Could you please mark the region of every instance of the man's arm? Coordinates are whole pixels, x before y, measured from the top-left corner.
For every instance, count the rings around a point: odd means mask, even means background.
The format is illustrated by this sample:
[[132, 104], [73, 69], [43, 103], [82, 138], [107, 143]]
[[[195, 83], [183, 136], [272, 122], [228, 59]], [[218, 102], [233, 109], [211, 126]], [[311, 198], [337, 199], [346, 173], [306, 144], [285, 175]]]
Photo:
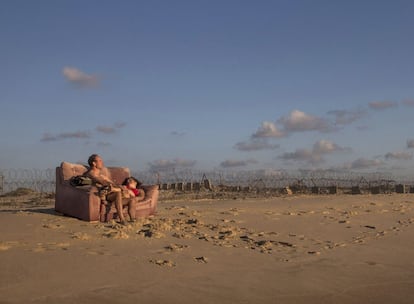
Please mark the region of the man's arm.
[[103, 186], [110, 186], [110, 192], [120, 192], [121, 190], [121, 188], [114, 182], [108, 177], [102, 174], [97, 174], [94, 172], [90, 170], [83, 175], [90, 177], [93, 181], [95, 184], [99, 184]]
[[98, 183], [104, 186], [109, 186], [114, 184], [108, 177], [98, 174], [92, 171], [87, 171], [85, 174], [85, 176], [90, 177], [93, 181], [94, 183]]

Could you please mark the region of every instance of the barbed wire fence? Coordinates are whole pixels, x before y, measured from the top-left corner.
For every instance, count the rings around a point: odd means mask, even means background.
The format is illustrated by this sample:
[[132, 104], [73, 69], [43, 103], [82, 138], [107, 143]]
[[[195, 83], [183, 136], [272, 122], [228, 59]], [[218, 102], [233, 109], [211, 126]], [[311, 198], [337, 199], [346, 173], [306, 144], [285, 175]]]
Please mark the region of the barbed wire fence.
[[[185, 185], [195, 183], [203, 184], [206, 181], [215, 187], [237, 190], [246, 189], [255, 190], [278, 189], [289, 187], [299, 190], [308, 190], [318, 188], [336, 187], [341, 188], [377, 189], [381, 192], [385, 192], [393, 190], [397, 184], [414, 185], [414, 183], [414, 179], [408, 178], [397, 178], [388, 173], [371, 173], [316, 171], [306, 171], [304, 170], [295, 172], [281, 171], [268, 172], [263, 170], [255, 171], [226, 171], [222, 170], [204, 171], [200, 171], [188, 169], [180, 170], [171, 169], [163, 171], [155, 172], [131, 170], [131, 175], [135, 176], [146, 184], [159, 184], [162, 190], [169, 190], [170, 185], [177, 184]], [[0, 170], [0, 195], [21, 188], [28, 188], [38, 192], [55, 192], [55, 169], [7, 169], [5, 170]], [[411, 187], [414, 193], [414, 186]]]
[[156, 172], [144, 172], [132, 171], [132, 175], [148, 183], [159, 184], [162, 190], [167, 190], [171, 186], [179, 184], [183, 185], [193, 183], [197, 183], [202, 184], [206, 180], [217, 188], [221, 188], [227, 190], [239, 191], [244, 190], [259, 191], [281, 189], [289, 187], [293, 188], [294, 192], [303, 192], [322, 193], [324, 188], [325, 192], [328, 188], [347, 189], [355, 194], [361, 191], [372, 191], [372, 193], [389, 193], [395, 191], [397, 186], [404, 185], [404, 192], [414, 192], [414, 178], [410, 177], [396, 177], [387, 172], [382, 172], [364, 173], [348, 171], [317, 171], [313, 170], [287, 171], [282, 170], [276, 171], [267, 171], [263, 170], [253, 171], [232, 171], [216, 170], [212, 171], [180, 170], [171, 169], [171, 170]]
[[55, 192], [55, 169], [8, 169], [6, 170], [0, 170], [0, 194], [2, 194], [15, 190], [19, 188], [26, 188], [31, 189], [38, 192]]

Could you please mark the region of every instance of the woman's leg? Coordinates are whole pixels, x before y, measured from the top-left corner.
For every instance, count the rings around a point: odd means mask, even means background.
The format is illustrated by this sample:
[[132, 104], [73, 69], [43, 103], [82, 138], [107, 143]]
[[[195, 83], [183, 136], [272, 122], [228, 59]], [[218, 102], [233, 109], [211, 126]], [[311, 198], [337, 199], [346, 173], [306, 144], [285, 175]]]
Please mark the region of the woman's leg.
[[128, 212], [130, 219], [130, 221], [135, 221], [136, 219], [136, 199], [134, 198], [129, 198], [127, 199], [123, 199], [123, 205], [128, 205]]

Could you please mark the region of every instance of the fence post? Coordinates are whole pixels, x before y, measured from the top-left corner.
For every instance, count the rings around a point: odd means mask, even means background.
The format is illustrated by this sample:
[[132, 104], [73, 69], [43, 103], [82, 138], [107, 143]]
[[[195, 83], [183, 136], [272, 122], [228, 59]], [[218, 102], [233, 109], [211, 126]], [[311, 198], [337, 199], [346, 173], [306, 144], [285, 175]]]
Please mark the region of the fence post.
[[0, 194], [3, 194], [4, 184], [4, 176], [2, 175], [0, 175]]

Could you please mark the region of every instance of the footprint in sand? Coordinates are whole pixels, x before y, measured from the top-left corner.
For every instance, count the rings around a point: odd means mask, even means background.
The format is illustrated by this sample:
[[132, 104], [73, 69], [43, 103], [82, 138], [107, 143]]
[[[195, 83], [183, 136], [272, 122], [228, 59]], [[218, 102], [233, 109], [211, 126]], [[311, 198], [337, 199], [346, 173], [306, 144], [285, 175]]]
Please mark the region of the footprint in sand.
[[236, 208], [234, 208], [230, 209], [231, 210], [221, 212], [221, 214], [226, 215], [231, 215], [236, 216], [240, 214], [240, 212], [244, 212], [244, 210]]
[[255, 242], [255, 248], [253, 249], [259, 249], [261, 253], [268, 253], [268, 254], [272, 253], [273, 247], [273, 242], [271, 241], [266, 240], [263, 240]]
[[148, 238], [154, 238], [158, 239], [162, 238], [166, 236], [164, 233], [154, 230], [148, 229], [144, 230], [144, 229], [139, 231], [136, 233], [142, 236]]
[[186, 212], [179, 212], [178, 215], [186, 217], [190, 217], [190, 214]]
[[104, 237], [116, 239], [128, 239], [129, 237], [129, 235], [124, 231], [120, 230], [116, 230], [114, 231], [110, 231], [103, 234]]
[[[175, 220], [164, 218], [159, 218], [159, 219], [151, 221], [143, 225], [141, 229], [138, 231], [136, 233], [142, 236], [150, 238], [161, 238], [165, 237], [164, 232], [175, 230], [183, 230], [179, 228], [187, 222], [185, 220], [179, 219], [173, 219]], [[190, 220], [196, 224], [197, 220]]]
[[363, 236], [355, 236], [357, 237], [353, 237], [352, 243], [357, 244], [362, 244], [366, 242], [365, 239], [365, 237]]
[[238, 222], [236, 220], [232, 219], [231, 220], [229, 219], [221, 219], [220, 221], [224, 223], [233, 223], [233, 224], [237, 223], [242, 223], [240, 221]]
[[180, 239], [187, 239], [191, 238], [191, 235], [190, 235], [186, 233], [179, 233], [175, 232], [171, 235], [174, 237]]
[[100, 251], [87, 251], [87, 254], [92, 255], [108, 255], [110, 254]]
[[65, 243], [55, 243], [52, 245], [56, 248], [58, 248], [64, 250], [68, 250], [70, 246], [70, 243], [67, 243], [63, 242]]
[[171, 209], [179, 211], [183, 211], [187, 209], [189, 209], [189, 207], [187, 206], [174, 206], [172, 207], [171, 208]]
[[293, 216], [300, 215], [296, 212], [284, 212], [283, 215], [286, 215]]
[[76, 232], [71, 235], [71, 238], [75, 239], [84, 240], [88, 240], [92, 238], [87, 234], [82, 232]]
[[175, 252], [184, 250], [184, 249], [188, 248], [188, 245], [175, 244], [171, 244], [165, 247], [164, 248], [169, 251], [171, 252]]
[[[304, 241], [306, 239], [305, 235], [300, 235], [293, 233], [289, 233], [288, 235], [289, 237], [293, 237], [298, 239], [302, 241]], [[274, 234], [278, 235], [277, 233]]]
[[0, 251], [5, 251], [10, 249], [16, 245], [18, 245], [18, 242], [0, 242]]
[[165, 260], [159, 259], [153, 260], [155, 259], [151, 259], [150, 262], [151, 263], [152, 263], [159, 266], [174, 267], [176, 266], [176, 263], [170, 260]]
[[194, 257], [194, 260], [199, 263], [208, 263], [208, 259], [206, 257], [202, 256], [200, 257]]
[[66, 243], [46, 243], [48, 244], [41, 243], [37, 243], [37, 246], [31, 250], [34, 252], [40, 253], [41, 252], [50, 251], [58, 249], [64, 250], [68, 250], [70, 246], [70, 243], [64, 242]]
[[60, 224], [50, 223], [45, 223], [47, 224], [43, 224], [42, 228], [43, 226], [43, 228], [52, 229], [59, 229], [64, 227], [64, 226]]
[[32, 251], [38, 253], [45, 252], [46, 250], [46, 248], [40, 245], [39, 245], [32, 250]]
[[191, 215], [196, 217], [200, 217], [203, 215], [199, 212], [197, 211], [193, 211], [192, 210]]
[[322, 254], [318, 251], [308, 251], [307, 253], [311, 255], [319, 255]]
[[13, 246], [11, 246], [7, 244], [2, 244], [4, 243], [0, 244], [0, 251], [4, 251], [8, 250]]

